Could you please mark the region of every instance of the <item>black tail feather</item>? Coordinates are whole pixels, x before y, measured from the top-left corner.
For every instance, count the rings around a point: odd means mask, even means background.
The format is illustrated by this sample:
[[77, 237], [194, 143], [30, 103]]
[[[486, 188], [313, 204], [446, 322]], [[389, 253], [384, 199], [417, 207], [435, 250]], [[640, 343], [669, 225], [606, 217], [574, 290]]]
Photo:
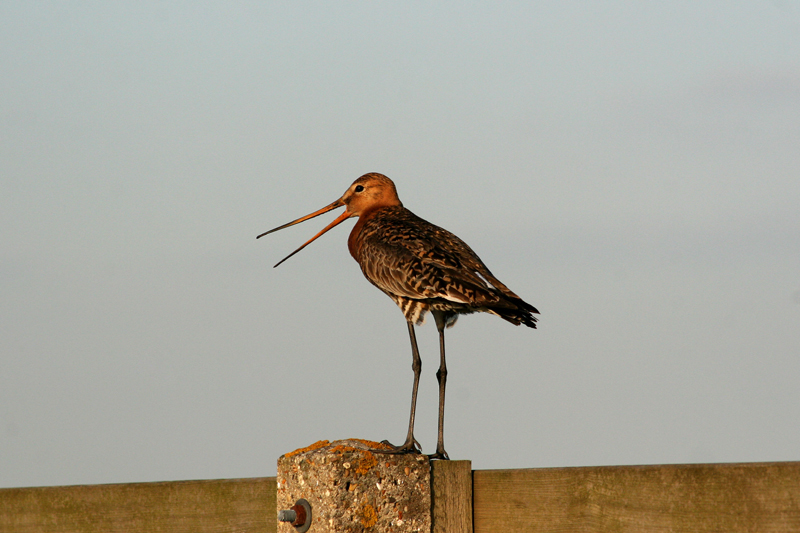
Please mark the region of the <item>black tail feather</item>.
[[536, 329], [537, 318], [533, 314], [540, 314], [536, 308], [520, 299], [509, 300], [505, 303], [512, 304], [504, 307], [491, 307], [490, 310], [505, 320], [517, 325], [523, 324], [528, 327]]

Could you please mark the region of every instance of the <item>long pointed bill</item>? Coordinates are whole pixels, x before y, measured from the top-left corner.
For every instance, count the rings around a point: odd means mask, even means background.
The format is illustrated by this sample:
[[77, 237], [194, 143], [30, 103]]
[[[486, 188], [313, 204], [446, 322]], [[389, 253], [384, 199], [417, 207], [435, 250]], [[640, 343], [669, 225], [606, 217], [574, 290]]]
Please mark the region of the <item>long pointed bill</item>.
[[[300, 223], [320, 215], [344, 205], [340, 199], [321, 209], [310, 214], [288, 223], [268, 231], [257, 236], [256, 239], [277, 231]], [[346, 209], [345, 212], [332, 221], [331, 223], [309, 240], [293, 252], [273, 266], [276, 267], [303, 249], [309, 244], [334, 227], [350, 217], [350, 214]]]

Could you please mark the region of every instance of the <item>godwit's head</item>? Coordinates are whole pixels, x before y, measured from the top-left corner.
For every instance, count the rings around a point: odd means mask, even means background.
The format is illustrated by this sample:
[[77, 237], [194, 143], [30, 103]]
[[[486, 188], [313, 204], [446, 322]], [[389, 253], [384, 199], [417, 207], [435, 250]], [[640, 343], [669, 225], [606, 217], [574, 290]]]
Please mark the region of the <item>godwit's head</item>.
[[362, 216], [367, 213], [384, 207], [401, 206], [394, 183], [387, 177], [378, 173], [368, 173], [356, 179], [340, 198], [329, 205], [307, 215], [257, 236], [258, 238], [274, 232], [310, 219], [342, 206], [346, 207], [345, 211], [335, 219], [326, 227], [288, 256], [275, 265], [276, 267], [328, 231], [348, 218]]
[[402, 206], [394, 184], [387, 176], [377, 173], [368, 173], [355, 180], [345, 193], [340, 200], [346, 207], [346, 213], [349, 213], [349, 217], [360, 216], [369, 211], [383, 207]]

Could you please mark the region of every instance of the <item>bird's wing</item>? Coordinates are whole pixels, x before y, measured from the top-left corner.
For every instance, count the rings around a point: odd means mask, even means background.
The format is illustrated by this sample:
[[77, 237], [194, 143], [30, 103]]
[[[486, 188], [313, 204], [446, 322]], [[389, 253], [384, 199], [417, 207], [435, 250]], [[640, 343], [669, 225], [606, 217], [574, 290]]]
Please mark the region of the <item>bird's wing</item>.
[[440, 298], [477, 307], [488, 305], [496, 305], [502, 301], [498, 291], [509, 290], [494, 278], [474, 252], [455, 235], [415, 217], [416, 221], [393, 220], [391, 224], [383, 224], [376, 228], [364, 240], [365, 252], [360, 263], [365, 276], [374, 284], [387, 293], [414, 299], [431, 299]]

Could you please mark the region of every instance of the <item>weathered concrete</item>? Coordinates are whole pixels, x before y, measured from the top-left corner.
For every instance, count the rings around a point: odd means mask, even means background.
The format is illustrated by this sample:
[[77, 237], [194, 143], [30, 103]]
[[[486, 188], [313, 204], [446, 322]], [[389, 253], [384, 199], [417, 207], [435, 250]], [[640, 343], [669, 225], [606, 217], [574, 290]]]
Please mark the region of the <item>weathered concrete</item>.
[[[430, 462], [426, 456], [413, 454], [401, 455], [389, 455], [374, 453], [369, 449], [384, 448], [383, 444], [356, 439], [329, 442], [323, 441], [281, 456], [278, 461], [277, 484], [277, 509], [290, 509], [300, 497], [309, 501], [312, 508], [312, 523], [309, 533], [340, 533], [383, 532], [392, 533], [431, 532], [431, 475]], [[295, 528], [287, 523], [278, 523], [278, 533], [295, 533]]]

